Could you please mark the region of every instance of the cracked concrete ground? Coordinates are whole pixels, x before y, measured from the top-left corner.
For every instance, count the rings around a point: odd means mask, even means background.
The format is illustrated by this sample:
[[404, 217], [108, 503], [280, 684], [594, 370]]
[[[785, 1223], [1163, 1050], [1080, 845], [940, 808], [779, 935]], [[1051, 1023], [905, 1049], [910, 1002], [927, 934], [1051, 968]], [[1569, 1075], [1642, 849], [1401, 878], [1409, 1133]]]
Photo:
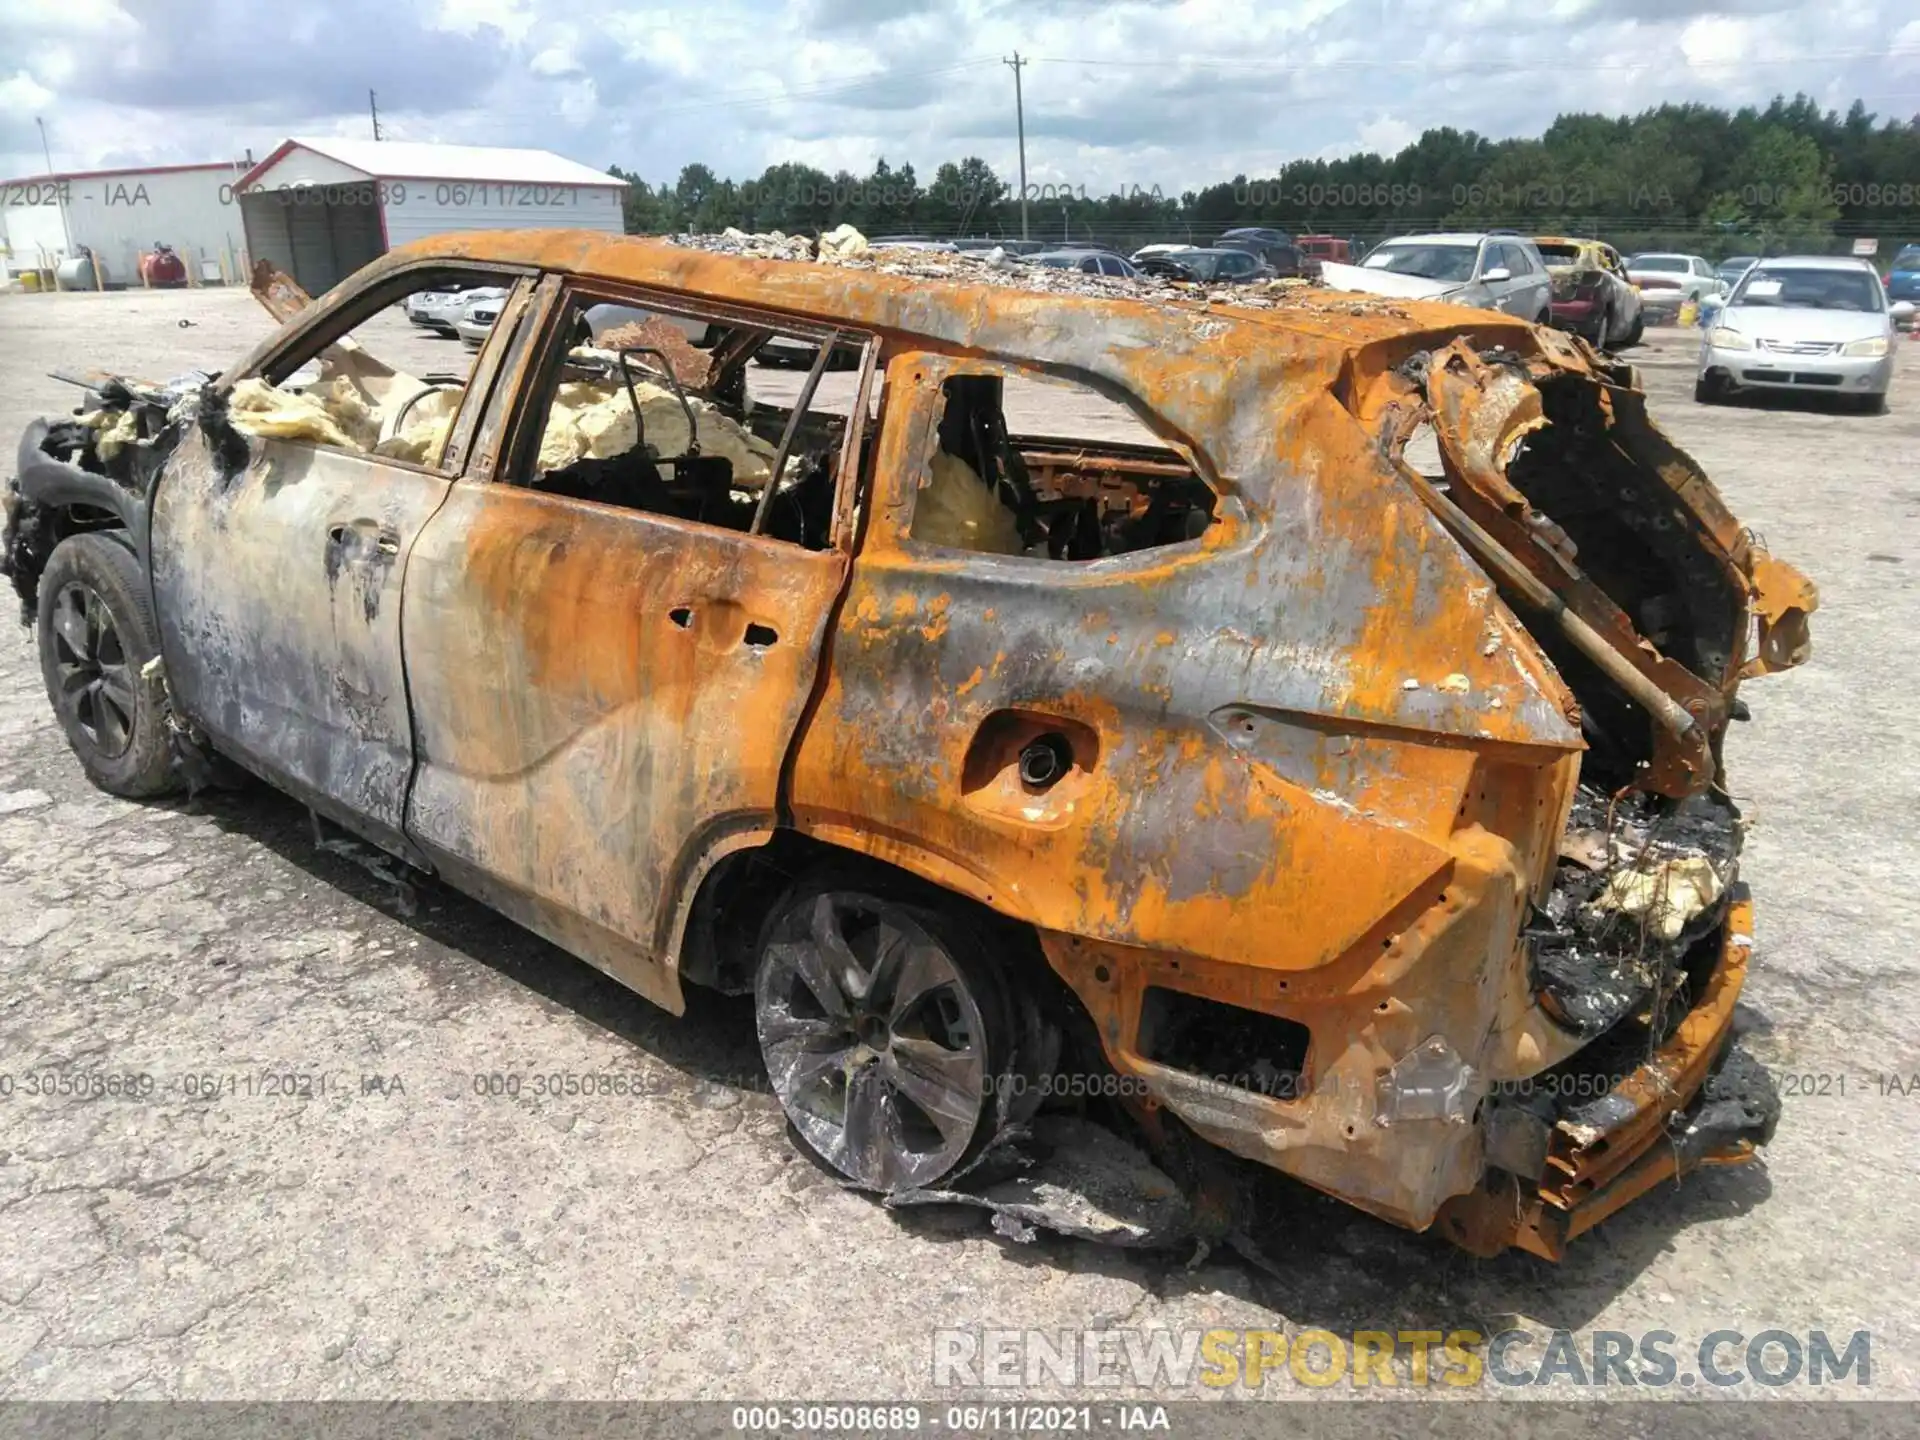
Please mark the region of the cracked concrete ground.
[[[28, 631], [0, 625], [0, 1069], [12, 1082], [0, 1109], [0, 1396], [243, 1398], [931, 1397], [934, 1327], [1663, 1329], [1690, 1345], [1711, 1330], [1873, 1331], [1872, 1397], [1913, 1397], [1920, 1326], [1909, 1296], [1920, 1239], [1920, 1096], [1882, 1090], [1873, 1077], [1920, 1073], [1917, 985], [1920, 751], [1912, 742], [1920, 556], [1920, 360], [1907, 344], [1891, 416], [1864, 418], [1774, 406], [1705, 409], [1690, 402], [1690, 338], [1667, 331], [1638, 351], [1657, 417], [1705, 464], [1740, 515], [1823, 587], [1811, 664], [1746, 690], [1756, 717], [1729, 742], [1735, 788], [1754, 823], [1746, 860], [1761, 931], [1746, 1013], [1752, 1048], [1787, 1078], [1786, 1112], [1765, 1169], [1705, 1173], [1628, 1209], [1553, 1267], [1516, 1254], [1485, 1263], [1312, 1196], [1285, 1192], [1261, 1235], [1270, 1271], [1231, 1257], [1141, 1257], [1053, 1239], [1011, 1246], [971, 1212], [892, 1213], [838, 1188], [792, 1152], [759, 1068], [748, 1008], [700, 994], [678, 1023], [483, 908], [429, 886], [405, 916], [388, 885], [312, 843], [304, 812], [263, 789], [153, 806], [118, 802], [88, 787], [50, 717]], [[227, 361], [268, 326], [243, 293], [137, 293], [0, 299], [0, 436], [77, 398], [45, 371], [100, 365], [156, 378]], [[534, 1099], [531, 1077], [561, 1071], [620, 1077], [621, 1094]], [[133, 1096], [31, 1095], [32, 1077], [133, 1077]], [[521, 1076], [521, 1094], [488, 1095], [488, 1076]]]

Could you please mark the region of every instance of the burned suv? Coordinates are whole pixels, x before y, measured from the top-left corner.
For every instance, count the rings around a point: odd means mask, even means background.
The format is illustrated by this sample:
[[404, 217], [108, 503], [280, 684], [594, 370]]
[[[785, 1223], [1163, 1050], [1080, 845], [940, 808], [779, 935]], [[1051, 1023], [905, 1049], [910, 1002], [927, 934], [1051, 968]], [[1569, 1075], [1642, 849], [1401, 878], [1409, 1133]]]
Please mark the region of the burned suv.
[[[223, 374], [155, 384], [95, 375], [78, 415], [28, 429], [9, 506], [5, 562], [37, 633], [50, 698], [83, 768], [113, 794], [151, 797], [237, 764], [388, 853], [477, 897], [677, 1014], [689, 983], [752, 994], [767, 1071], [799, 1142], [844, 1179], [896, 1202], [964, 1198], [1047, 1224], [1046, 1150], [1133, 1160], [1062, 1228], [1139, 1241], [1200, 1220], [1221, 1148], [1484, 1254], [1515, 1244], [1545, 1256], [1646, 1189], [1699, 1164], [1748, 1161], [1771, 1135], [1779, 1104], [1731, 1028], [1753, 941], [1720, 751], [1741, 681], [1803, 659], [1812, 586], [1759, 548], [1694, 464], [1652, 425], [1631, 373], [1552, 331], [1494, 312], [1296, 291], [1226, 303], [1150, 292], [1067, 293], [1076, 279], [938, 257], [762, 260], [592, 233], [449, 236], [400, 248], [313, 303], [279, 275], [255, 282], [283, 326]], [[500, 316], [464, 375], [414, 375], [372, 348], [407, 295], [456, 283], [504, 287]], [[810, 347], [812, 368], [776, 375], [752, 358], [777, 342]], [[609, 303], [642, 317], [602, 334], [581, 317]], [[1071, 433], [1098, 406], [1114, 418], [1103, 435]]]

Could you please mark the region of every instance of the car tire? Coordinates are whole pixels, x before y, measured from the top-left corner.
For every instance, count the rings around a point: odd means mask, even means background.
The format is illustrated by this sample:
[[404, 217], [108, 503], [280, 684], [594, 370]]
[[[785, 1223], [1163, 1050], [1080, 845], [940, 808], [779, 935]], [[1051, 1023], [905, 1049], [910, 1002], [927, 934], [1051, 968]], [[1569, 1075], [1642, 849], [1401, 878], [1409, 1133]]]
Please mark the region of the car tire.
[[110, 794], [131, 799], [153, 798], [180, 789], [181, 777], [170, 741], [168, 708], [162, 679], [145, 668], [159, 653], [159, 638], [146, 578], [139, 561], [120, 533], [95, 531], [68, 537], [55, 547], [40, 580], [37, 633], [44, 684], [68, 742], [92, 783]]
[[1726, 398], [1726, 393], [1723, 386], [1703, 376], [1696, 379], [1693, 396], [1696, 403], [1706, 405], [1717, 405], [1723, 403]]
[[774, 902], [760, 930], [754, 985], [756, 1028], [770, 1080], [798, 1147], [856, 1188], [888, 1193], [924, 1188], [965, 1168], [993, 1138], [1003, 1095], [1014, 1093], [1020, 1034], [1011, 989], [997, 956], [1005, 949], [982, 919], [935, 891], [842, 865], [803, 879]]
[[1639, 345], [1643, 339], [1645, 326], [1644, 313], [1636, 314], [1634, 321], [1622, 343], [1621, 348]]
[[1592, 336], [1587, 338], [1595, 350], [1606, 351], [1613, 324], [1611, 309], [1603, 308]]
[[1853, 406], [1858, 413], [1871, 416], [1884, 415], [1888, 409], [1887, 396], [1885, 392], [1876, 394], [1854, 397]]

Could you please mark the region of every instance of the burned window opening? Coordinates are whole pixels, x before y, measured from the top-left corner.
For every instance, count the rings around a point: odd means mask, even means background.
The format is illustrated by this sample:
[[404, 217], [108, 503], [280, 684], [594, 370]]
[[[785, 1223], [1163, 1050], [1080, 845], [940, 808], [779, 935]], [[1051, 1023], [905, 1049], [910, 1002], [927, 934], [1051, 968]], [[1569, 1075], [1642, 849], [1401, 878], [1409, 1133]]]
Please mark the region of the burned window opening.
[[1506, 468], [1507, 479], [1537, 511], [1551, 519], [1574, 544], [1580, 569], [1624, 611], [1641, 634], [1661, 652], [1709, 683], [1721, 681], [1738, 644], [1745, 604], [1722, 565], [1700, 543], [1698, 522], [1650, 464], [1625, 450], [1601, 408], [1602, 391], [1591, 384], [1548, 380], [1539, 384], [1548, 425], [1529, 434]]
[[1311, 1038], [1310, 1029], [1299, 1022], [1160, 987], [1149, 987], [1143, 995], [1139, 1035], [1140, 1054], [1156, 1063], [1271, 1099], [1288, 1101], [1304, 1095], [1304, 1075]]
[[[918, 492], [909, 538], [948, 548], [1078, 563], [1181, 543], [1202, 536], [1214, 521], [1216, 496], [1176, 451], [1156, 446], [1009, 433], [1005, 376], [998, 374], [955, 375], [945, 382], [937, 445]], [[1091, 396], [1086, 387], [1048, 380], [1047, 384]]]
[[[1586, 773], [1610, 790], [1633, 785], [1673, 795], [1697, 790], [1714, 779], [1725, 698], [1714, 693], [1724, 681], [1745, 606], [1733, 551], [1691, 507], [1696, 470], [1643, 419], [1632, 393], [1577, 376], [1536, 378], [1504, 351], [1475, 353], [1459, 344], [1403, 363], [1396, 374], [1423, 383], [1426, 404], [1388, 410], [1383, 439], [1402, 476], [1494, 580], [1502, 599], [1514, 608], [1573, 693], [1589, 751]], [[1447, 480], [1437, 483], [1406, 462], [1404, 445], [1421, 421], [1432, 421], [1439, 433]], [[1573, 530], [1517, 488], [1510, 476], [1544, 472], [1568, 508]], [[1613, 511], [1635, 511], [1635, 527], [1594, 508], [1598, 488]], [[1546, 396], [1571, 387], [1585, 393], [1549, 413]], [[1711, 620], [1721, 597], [1731, 597], [1733, 624]], [[1656, 629], [1667, 649], [1648, 638], [1640, 624]], [[1594, 469], [1626, 481], [1596, 480]]]
[[[381, 291], [382, 306], [347, 309], [257, 373], [240, 379], [220, 400], [222, 418], [239, 434], [323, 446], [430, 469], [441, 469], [479, 351], [513, 295], [517, 277], [491, 270], [435, 269], [409, 273], [402, 289]], [[465, 364], [416, 376], [379, 357], [397, 343], [396, 329], [463, 341], [470, 352]], [[255, 290], [275, 313], [306, 298], [283, 277], [256, 277]], [[217, 425], [202, 423], [211, 438], [219, 439]], [[225, 464], [222, 468], [235, 473], [247, 463]]]
[[[542, 426], [525, 485], [535, 491], [750, 533], [764, 509], [760, 533], [816, 551], [830, 546], [834, 503], [850, 417], [831, 412], [804, 391], [792, 405], [754, 399], [746, 374], [749, 363], [783, 347], [805, 347], [811, 362], [819, 344], [762, 327], [651, 312], [581, 295], [561, 324], [568, 344], [545, 388]], [[832, 345], [828, 368], [857, 368], [866, 342], [858, 336]]]

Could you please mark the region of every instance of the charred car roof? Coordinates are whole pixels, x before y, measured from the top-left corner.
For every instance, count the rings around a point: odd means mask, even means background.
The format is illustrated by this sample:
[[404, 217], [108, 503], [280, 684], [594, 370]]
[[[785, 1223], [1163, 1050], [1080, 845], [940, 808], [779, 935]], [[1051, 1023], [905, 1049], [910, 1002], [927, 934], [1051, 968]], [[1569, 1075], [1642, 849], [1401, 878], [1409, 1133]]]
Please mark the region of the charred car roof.
[[899, 337], [920, 337], [947, 346], [977, 344], [1010, 354], [1054, 349], [1054, 330], [1116, 327], [1107, 341], [1116, 348], [1147, 349], [1171, 341], [1180, 357], [1221, 362], [1243, 348], [1269, 349], [1277, 333], [1291, 340], [1295, 360], [1320, 360], [1331, 371], [1356, 347], [1470, 330], [1520, 346], [1533, 327], [1514, 316], [1427, 302], [1369, 299], [1295, 283], [1227, 295], [1194, 287], [1073, 276], [1058, 285], [1028, 267], [999, 267], [972, 254], [871, 253], [859, 260], [786, 260], [729, 254], [675, 241], [558, 230], [471, 233], [433, 237], [395, 249], [369, 269], [371, 274], [432, 261], [517, 265], [708, 296], [721, 295], [830, 322], [850, 323]]

